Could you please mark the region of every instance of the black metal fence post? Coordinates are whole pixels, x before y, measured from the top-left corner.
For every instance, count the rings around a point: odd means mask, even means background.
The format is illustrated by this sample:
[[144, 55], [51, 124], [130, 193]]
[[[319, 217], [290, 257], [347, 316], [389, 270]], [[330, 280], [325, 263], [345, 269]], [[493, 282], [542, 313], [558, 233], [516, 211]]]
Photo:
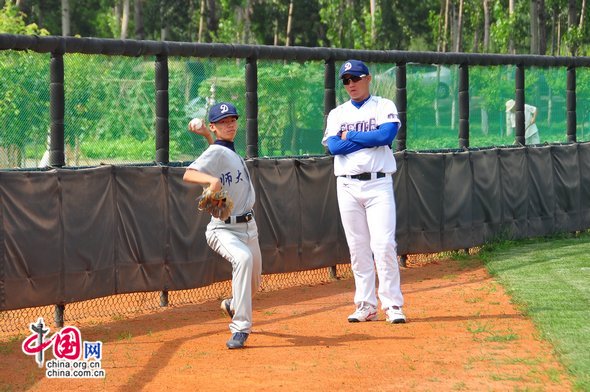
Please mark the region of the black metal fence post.
[[459, 65], [458, 80], [459, 118], [459, 147], [465, 149], [469, 148], [469, 80], [468, 65], [464, 63]]
[[408, 256], [405, 254], [401, 255], [399, 255], [399, 265], [402, 267], [406, 268], [407, 266], [407, 262]]
[[155, 63], [155, 85], [156, 89], [155, 93], [156, 117], [156, 162], [164, 164], [169, 163], [169, 82], [168, 59], [168, 55], [157, 55]]
[[[330, 111], [336, 107], [336, 83], [335, 78], [336, 68], [334, 58], [330, 58], [326, 60], [325, 59], [324, 68], [324, 130], [327, 124], [327, 119]], [[338, 279], [337, 272], [337, 265], [329, 266], [329, 271], [328, 271], [330, 279]]]
[[[396, 151], [404, 151], [407, 147], [407, 110], [407, 70], [405, 62], [398, 62], [396, 70], [396, 106], [398, 110], [398, 114], [401, 124], [396, 137]], [[404, 269], [407, 265], [407, 254], [403, 254], [399, 256], [399, 263]]]
[[329, 58], [331, 59], [326, 60], [324, 66], [324, 129], [327, 122], [327, 118], [331, 110], [336, 107], [336, 99], [335, 66], [335, 62], [333, 58]]
[[[169, 80], [168, 59], [168, 55], [157, 55], [155, 63], [155, 85], [156, 133], [156, 163], [165, 164], [169, 163]], [[163, 290], [160, 294], [160, 306], [168, 306], [168, 292]]]
[[61, 328], [64, 326], [64, 321], [65, 305], [63, 304], [59, 304], [54, 306], [54, 320], [56, 327]]
[[517, 64], [515, 71], [515, 111], [516, 109], [515, 118], [516, 125], [515, 134], [515, 139], [516, 143], [521, 145], [525, 145], [525, 116], [524, 112], [525, 98], [525, 79], [524, 66], [521, 64]]
[[577, 126], [576, 111], [577, 107], [576, 100], [576, 68], [573, 66], [568, 66], [567, 69], [566, 96], [567, 118], [567, 141], [574, 143], [577, 141], [576, 130]]
[[257, 77], [257, 58], [253, 57], [248, 57], [246, 60], [245, 75], [246, 97], [246, 137], [247, 149], [246, 154], [247, 158], [251, 158], [258, 157], [259, 153], [258, 146], [258, 99], [257, 88], [258, 84]]
[[169, 304], [169, 292], [166, 290], [160, 292], [160, 307], [167, 307]]
[[65, 101], [64, 82], [64, 67], [63, 50], [51, 52], [50, 73], [50, 114], [51, 118], [50, 129], [49, 158], [49, 165], [55, 167], [61, 167], [65, 165], [64, 140], [65, 127], [64, 126]]
[[396, 64], [397, 65], [396, 72], [396, 106], [398, 110], [398, 114], [401, 124], [396, 137], [396, 151], [402, 151], [406, 149], [407, 135], [407, 93], [406, 70], [406, 63], [401, 62]]

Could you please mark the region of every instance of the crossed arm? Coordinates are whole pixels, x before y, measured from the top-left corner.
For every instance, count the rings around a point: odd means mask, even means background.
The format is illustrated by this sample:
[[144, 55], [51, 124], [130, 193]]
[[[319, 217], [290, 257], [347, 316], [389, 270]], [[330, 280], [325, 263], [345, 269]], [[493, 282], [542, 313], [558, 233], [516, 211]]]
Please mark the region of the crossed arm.
[[327, 138], [327, 146], [331, 154], [334, 155], [348, 154], [365, 148], [387, 145], [391, 145], [397, 133], [400, 124], [397, 122], [389, 122], [380, 125], [378, 128], [373, 131], [368, 132], [348, 131], [340, 132], [336, 135]]

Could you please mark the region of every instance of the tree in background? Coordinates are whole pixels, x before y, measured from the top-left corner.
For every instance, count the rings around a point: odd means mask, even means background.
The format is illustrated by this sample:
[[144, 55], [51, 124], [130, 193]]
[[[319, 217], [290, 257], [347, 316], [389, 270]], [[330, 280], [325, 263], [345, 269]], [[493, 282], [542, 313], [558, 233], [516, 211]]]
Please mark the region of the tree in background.
[[[12, 4], [25, 14], [24, 24], [34, 24], [55, 34], [93, 37], [231, 43], [388, 50], [466, 51], [490, 53], [514, 53], [568, 55], [582, 55], [588, 52], [590, 41], [590, 32], [586, 22], [586, 0], [426, 0], [418, 2], [393, 0], [132, 0], [12, 0]], [[9, 0], [0, 0], [0, 6], [8, 5]]]
[[3, 7], [0, 11], [0, 32], [4, 33], [13, 34], [36, 35], [48, 35], [50, 34], [48, 30], [41, 28], [35, 23], [27, 23], [27, 15], [22, 10], [22, 0], [19, 2], [6, 1], [3, 5]]
[[[587, 27], [585, 22], [586, 0], [581, 0], [581, 4], [578, 6], [579, 3], [575, 0], [569, 0], [567, 5], [568, 9], [568, 17], [567, 21], [568, 25], [567, 31], [564, 36], [564, 39], [570, 53], [569, 54], [573, 56], [580, 55], [581, 48], [586, 38], [587, 40]], [[583, 51], [587, 53], [587, 50]]]
[[69, 0], [61, 0], [61, 28], [62, 36], [69, 36], [70, 34], [70, 15]]
[[[5, 167], [20, 167], [24, 158], [24, 148], [28, 141], [35, 138], [35, 135], [45, 135], [45, 127], [48, 122], [44, 115], [47, 110], [48, 95], [47, 88], [42, 88], [47, 79], [47, 67], [38, 60], [38, 55], [31, 53], [18, 53], [3, 52], [0, 64], [0, 117], [0, 166]], [[39, 27], [33, 23], [27, 24], [25, 14], [21, 12], [15, 3], [7, 0], [0, 11], [0, 32], [14, 34], [37, 35], [49, 35], [48, 31]], [[20, 127], [25, 123], [27, 127]]]

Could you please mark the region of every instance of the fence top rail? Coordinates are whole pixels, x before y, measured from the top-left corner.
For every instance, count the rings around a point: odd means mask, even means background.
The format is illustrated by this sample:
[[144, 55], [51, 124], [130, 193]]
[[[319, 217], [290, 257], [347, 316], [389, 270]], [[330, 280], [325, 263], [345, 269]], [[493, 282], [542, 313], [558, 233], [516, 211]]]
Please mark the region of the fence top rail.
[[302, 61], [317, 60], [332, 61], [344, 61], [353, 57], [367, 62], [386, 63], [397, 63], [448, 64], [446, 65], [460, 64], [478, 66], [511, 65], [550, 67], [555, 66], [590, 67], [590, 57], [578, 57], [530, 55], [482, 54], [455, 52], [451, 53], [402, 51], [394, 50], [363, 50], [317, 47], [285, 47], [265, 45], [255, 45], [204, 43], [140, 40], [129, 40], [94, 38], [0, 34], [0, 50], [16, 50], [58, 54], [73, 53], [136, 57], [141, 56], [171, 56], [204, 58], [209, 57], [263, 59]]

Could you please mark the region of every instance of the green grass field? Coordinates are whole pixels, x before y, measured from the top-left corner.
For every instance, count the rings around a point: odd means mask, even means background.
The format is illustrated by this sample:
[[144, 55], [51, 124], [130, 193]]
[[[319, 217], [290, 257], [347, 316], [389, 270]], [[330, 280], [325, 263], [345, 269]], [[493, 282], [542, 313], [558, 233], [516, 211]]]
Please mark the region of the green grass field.
[[514, 242], [503, 242], [485, 246], [480, 255], [490, 272], [505, 287], [515, 303], [533, 320], [540, 332], [542, 338], [552, 343], [558, 357], [572, 375], [575, 390], [590, 391], [590, 230], [575, 235], [546, 239], [531, 239]]

